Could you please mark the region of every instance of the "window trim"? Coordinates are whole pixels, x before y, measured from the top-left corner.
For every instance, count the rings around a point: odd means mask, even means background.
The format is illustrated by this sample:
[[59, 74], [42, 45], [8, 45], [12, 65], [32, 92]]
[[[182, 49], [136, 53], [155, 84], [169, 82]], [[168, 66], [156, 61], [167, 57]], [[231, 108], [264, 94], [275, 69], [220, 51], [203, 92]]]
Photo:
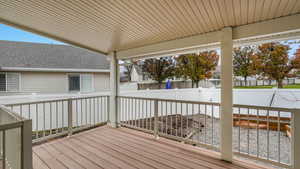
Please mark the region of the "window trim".
[[[77, 92], [84, 93], [95, 92], [94, 77], [94, 73], [67, 73], [67, 92], [71, 92], [72, 93]], [[69, 76], [72, 75], [79, 75], [80, 90], [79, 91], [73, 90], [72, 91], [70, 90], [69, 81]], [[91, 86], [91, 90], [89, 91], [82, 91], [82, 84], [81, 86], [82, 80], [82, 75], [91, 75], [92, 79], [91, 81], [92, 85]]]
[[[21, 90], [21, 73], [17, 72], [0, 72], [0, 74], [5, 74], [5, 81], [6, 85], [5, 83], [6, 87], [6, 90], [5, 91], [1, 91], [0, 89], [0, 93], [7, 93], [20, 92]], [[18, 74], [18, 89], [14, 91], [8, 91], [8, 83], [7, 78], [8, 76], [6, 75], [10, 73], [13, 73]]]

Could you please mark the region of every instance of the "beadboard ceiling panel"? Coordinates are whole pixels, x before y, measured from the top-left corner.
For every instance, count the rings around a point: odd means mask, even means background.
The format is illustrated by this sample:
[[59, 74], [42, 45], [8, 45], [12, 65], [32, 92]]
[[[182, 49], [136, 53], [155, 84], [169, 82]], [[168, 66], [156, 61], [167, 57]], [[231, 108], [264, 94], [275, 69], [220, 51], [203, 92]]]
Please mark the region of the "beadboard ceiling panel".
[[124, 50], [192, 36], [220, 30], [225, 27], [230, 26], [237, 26], [254, 23], [299, 13], [300, 11], [300, 0], [150, 0], [76, 0], [72, 1], [68, 0], [0, 0], [0, 20], [4, 23], [60, 40], [69, 43], [104, 53], [108, 53], [114, 50]]

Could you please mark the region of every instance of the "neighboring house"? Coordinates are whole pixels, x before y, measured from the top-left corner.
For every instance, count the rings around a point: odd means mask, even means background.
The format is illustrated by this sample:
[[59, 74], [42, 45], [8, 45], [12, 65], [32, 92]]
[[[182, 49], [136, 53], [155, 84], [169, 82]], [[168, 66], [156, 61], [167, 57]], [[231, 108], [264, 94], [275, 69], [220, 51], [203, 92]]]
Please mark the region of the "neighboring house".
[[59, 45], [35, 43], [23, 42], [0, 41], [0, 94], [15, 93], [55, 93], [78, 92], [97, 92], [109, 90], [109, 62], [104, 55], [68, 45]]
[[134, 82], [139, 82], [152, 80], [148, 77], [148, 75], [143, 72], [141, 67], [140, 67], [137, 65], [133, 65], [133, 68], [131, 74], [131, 81]]

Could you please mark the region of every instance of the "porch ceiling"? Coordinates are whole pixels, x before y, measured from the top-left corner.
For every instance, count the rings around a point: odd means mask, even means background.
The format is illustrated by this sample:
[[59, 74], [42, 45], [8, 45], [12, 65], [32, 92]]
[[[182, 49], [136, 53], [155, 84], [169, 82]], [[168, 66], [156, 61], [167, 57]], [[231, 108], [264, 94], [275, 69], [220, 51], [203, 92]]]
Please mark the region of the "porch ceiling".
[[[39, 0], [2, 0], [0, 3], [0, 22], [72, 44], [106, 54], [114, 50], [120, 51], [125, 51], [124, 57], [129, 57], [133, 52], [125, 53], [131, 49], [167, 42], [171, 40], [175, 40], [217, 31], [228, 26], [236, 27], [264, 21], [290, 15], [298, 14], [297, 18], [299, 19], [300, 7], [300, 0], [150, 0], [116, 0], [112, 1], [102, 0], [79, 0], [73, 1], [63, 0], [59, 1]], [[208, 37], [198, 37], [202, 40]], [[207, 43], [211, 41], [204, 41]]]

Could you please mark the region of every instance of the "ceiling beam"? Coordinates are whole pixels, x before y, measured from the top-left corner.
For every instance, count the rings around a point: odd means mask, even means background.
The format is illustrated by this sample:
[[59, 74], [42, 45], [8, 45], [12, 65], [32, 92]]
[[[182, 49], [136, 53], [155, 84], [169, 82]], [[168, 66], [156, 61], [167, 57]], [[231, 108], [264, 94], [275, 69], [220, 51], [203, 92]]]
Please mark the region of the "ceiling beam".
[[[240, 45], [261, 42], [276, 40], [284, 40], [292, 38], [300, 38], [300, 14], [296, 14], [294, 15], [288, 16], [270, 20], [251, 24], [235, 27], [233, 29], [233, 38], [235, 46]], [[190, 51], [200, 50], [204, 48], [210, 49], [212, 46], [217, 47], [219, 46], [220, 36], [221, 31], [216, 31], [184, 38], [167, 41], [135, 48], [124, 50], [118, 52], [118, 59], [138, 58], [153, 57], [158, 57], [164, 55], [172, 55], [178, 53]]]
[[80, 43], [70, 40], [63, 38], [59, 36], [42, 31], [20, 24], [19, 24], [15, 22], [4, 19], [0, 17], [0, 23], [13, 27], [18, 28], [16, 29], [21, 29], [25, 31], [40, 35], [46, 37], [62, 42], [72, 45], [76, 47], [84, 48], [104, 55], [107, 55], [107, 53], [100, 50], [96, 48], [91, 47], [85, 44]]

